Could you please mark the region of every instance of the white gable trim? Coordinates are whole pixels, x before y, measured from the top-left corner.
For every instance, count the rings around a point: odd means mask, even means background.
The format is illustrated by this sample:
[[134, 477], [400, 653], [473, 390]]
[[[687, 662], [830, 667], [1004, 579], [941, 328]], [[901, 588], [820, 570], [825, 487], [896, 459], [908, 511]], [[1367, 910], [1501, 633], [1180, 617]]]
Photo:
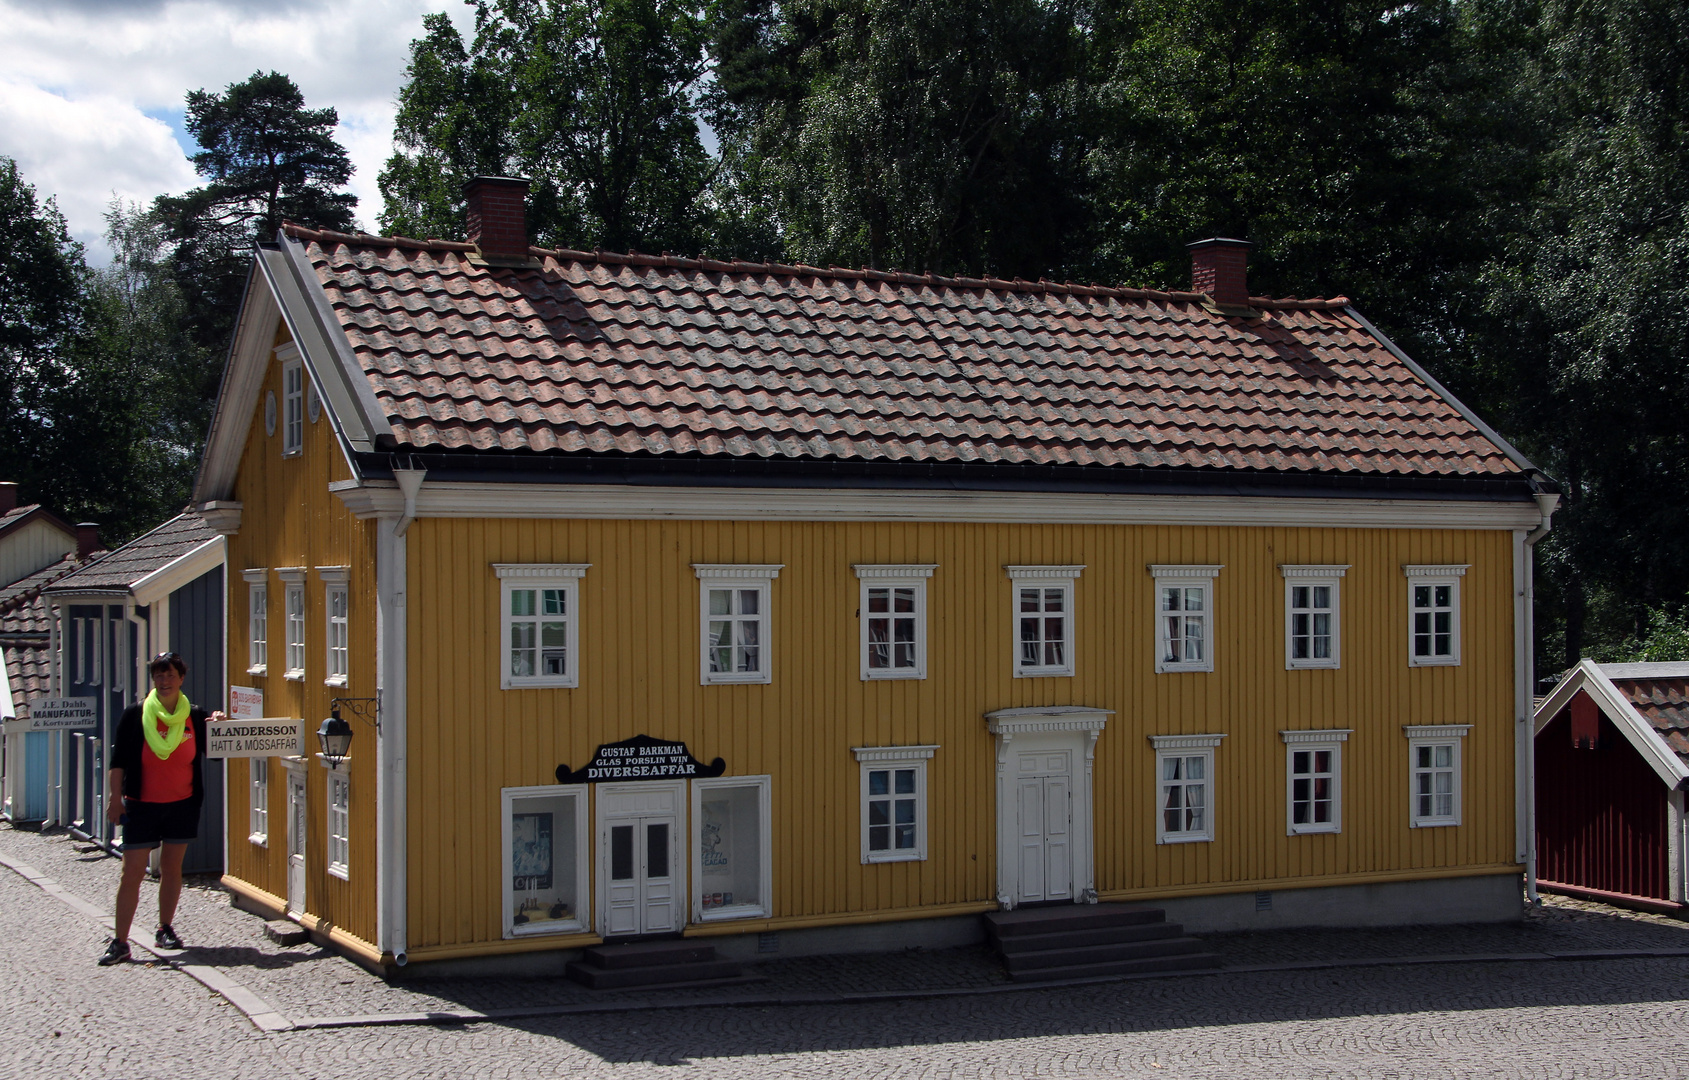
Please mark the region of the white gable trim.
[[1639, 713], [1605, 673], [1592, 660], [1584, 659], [1555, 688], [1536, 711], [1533, 726], [1533, 735], [1539, 734], [1570, 702], [1579, 689], [1585, 689], [1607, 717], [1668, 787], [1675, 788], [1689, 777], [1689, 768], [1670, 748], [1652, 725]]

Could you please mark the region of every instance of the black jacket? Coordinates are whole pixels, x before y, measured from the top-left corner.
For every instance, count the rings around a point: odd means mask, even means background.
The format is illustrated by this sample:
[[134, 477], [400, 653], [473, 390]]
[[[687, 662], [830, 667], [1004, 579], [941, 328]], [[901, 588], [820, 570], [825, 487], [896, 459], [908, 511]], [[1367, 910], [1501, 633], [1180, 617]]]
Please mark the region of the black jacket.
[[[127, 798], [140, 799], [146, 746], [142, 725], [142, 705], [136, 704], [126, 709], [120, 719], [115, 733], [109, 767], [123, 770], [123, 795]], [[192, 804], [197, 808], [204, 798], [203, 767], [207, 747], [206, 724], [209, 715], [207, 711], [196, 706], [189, 710], [195, 744], [195, 754], [192, 770]]]

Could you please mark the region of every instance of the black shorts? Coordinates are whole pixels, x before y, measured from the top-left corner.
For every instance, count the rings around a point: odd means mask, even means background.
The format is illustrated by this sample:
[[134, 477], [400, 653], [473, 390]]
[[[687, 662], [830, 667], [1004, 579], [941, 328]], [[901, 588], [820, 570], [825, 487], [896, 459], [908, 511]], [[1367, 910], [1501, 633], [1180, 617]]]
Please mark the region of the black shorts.
[[123, 851], [151, 850], [163, 843], [187, 843], [197, 838], [199, 807], [192, 798], [168, 803], [153, 803], [130, 799], [125, 801], [127, 820], [123, 826]]

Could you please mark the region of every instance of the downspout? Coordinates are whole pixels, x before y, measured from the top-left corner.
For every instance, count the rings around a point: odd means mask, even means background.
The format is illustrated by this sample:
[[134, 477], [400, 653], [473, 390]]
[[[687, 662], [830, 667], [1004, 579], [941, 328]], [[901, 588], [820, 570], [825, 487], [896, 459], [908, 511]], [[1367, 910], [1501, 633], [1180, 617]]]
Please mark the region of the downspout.
[[393, 536], [403, 537], [416, 516], [417, 497], [428, 470], [420, 468], [403, 469], [395, 467], [392, 472], [404, 499], [404, 505], [402, 515], [393, 528]]
[[378, 738], [378, 937], [381, 950], [394, 966], [403, 968], [408, 962], [408, 807], [407, 718], [408, 653], [406, 589], [408, 568], [406, 532], [416, 516], [416, 499], [427, 470], [394, 468], [392, 472], [405, 500], [400, 518], [378, 517], [376, 529], [377, 579], [377, 682], [380, 722]]
[[1537, 861], [1533, 690], [1534, 686], [1534, 547], [1552, 529], [1552, 517], [1560, 500], [1559, 494], [1538, 491], [1533, 494], [1542, 516], [1541, 524], [1523, 537], [1523, 607], [1525, 686], [1521, 721], [1525, 780], [1522, 796], [1526, 825], [1526, 896], [1532, 907], [1541, 905], [1537, 879]]

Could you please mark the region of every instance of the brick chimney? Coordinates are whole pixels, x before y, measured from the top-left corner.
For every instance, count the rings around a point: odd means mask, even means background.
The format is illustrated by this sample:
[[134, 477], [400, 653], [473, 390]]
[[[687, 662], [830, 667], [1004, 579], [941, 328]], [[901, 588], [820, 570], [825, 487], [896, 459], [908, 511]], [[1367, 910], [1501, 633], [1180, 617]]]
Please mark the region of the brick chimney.
[[76, 525], [76, 529], [78, 548], [78, 559], [85, 559], [103, 548], [98, 534], [99, 524], [90, 522], [83, 522]]
[[1192, 291], [1209, 295], [1217, 305], [1224, 307], [1247, 307], [1249, 300], [1246, 272], [1248, 250], [1251, 245], [1249, 241], [1216, 237], [1188, 244], [1192, 260]]
[[526, 262], [530, 258], [525, 216], [525, 200], [530, 186], [527, 179], [483, 176], [470, 179], [463, 186], [466, 202], [466, 231], [468, 241], [479, 246], [483, 257], [492, 260], [518, 260]]
[[8, 513], [18, 506], [18, 489], [19, 485], [15, 482], [0, 482], [0, 515]]

